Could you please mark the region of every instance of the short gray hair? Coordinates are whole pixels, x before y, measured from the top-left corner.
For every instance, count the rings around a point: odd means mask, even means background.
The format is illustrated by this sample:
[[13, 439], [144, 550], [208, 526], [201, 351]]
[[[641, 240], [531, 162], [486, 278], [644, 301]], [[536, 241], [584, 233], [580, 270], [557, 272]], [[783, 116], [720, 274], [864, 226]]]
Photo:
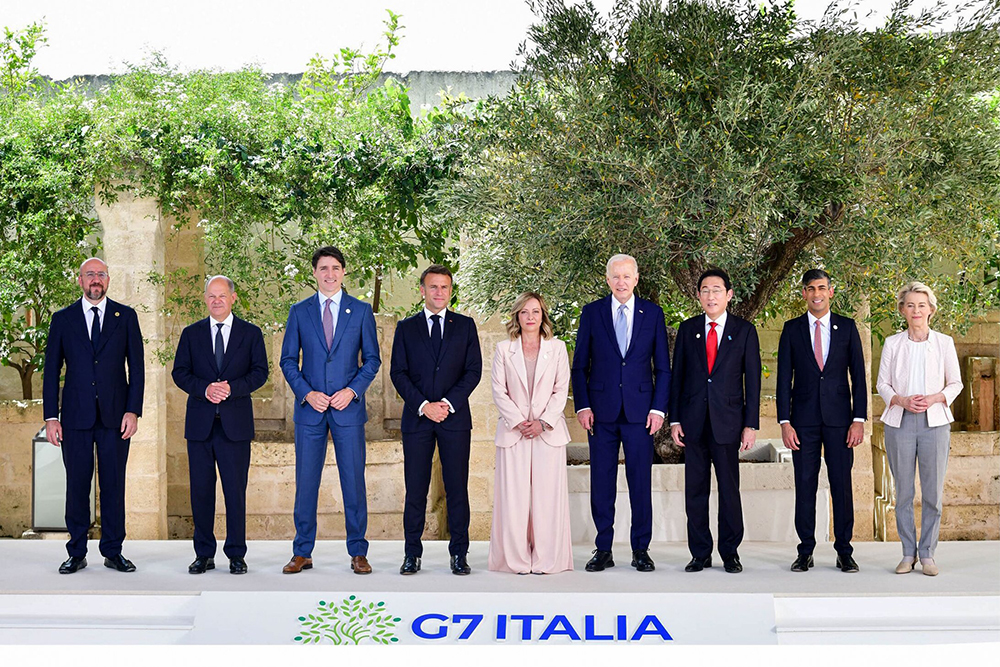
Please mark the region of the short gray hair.
[[636, 274], [638, 274], [638, 265], [636, 259], [630, 255], [626, 254], [614, 254], [608, 261], [606, 267], [606, 275], [610, 277], [612, 265], [622, 262], [630, 262], [634, 268]]
[[911, 293], [915, 293], [924, 294], [927, 298], [933, 314], [937, 309], [937, 300], [935, 295], [931, 288], [922, 282], [916, 281], [911, 281], [900, 289], [897, 294], [897, 309], [901, 310], [904, 304], [906, 297]]
[[210, 276], [206, 279], [205, 286], [205, 291], [207, 292], [209, 285], [215, 280], [220, 279], [226, 282], [230, 292], [235, 292], [235, 286], [233, 281], [228, 277], [224, 275], [220, 274], [218, 275]]
[[83, 271], [83, 267], [90, 261], [98, 261], [102, 263], [105, 268], [105, 272], [109, 272], [109, 268], [107, 263], [103, 259], [96, 257], [91, 257], [84, 260], [81, 264], [77, 273], [82, 275]]

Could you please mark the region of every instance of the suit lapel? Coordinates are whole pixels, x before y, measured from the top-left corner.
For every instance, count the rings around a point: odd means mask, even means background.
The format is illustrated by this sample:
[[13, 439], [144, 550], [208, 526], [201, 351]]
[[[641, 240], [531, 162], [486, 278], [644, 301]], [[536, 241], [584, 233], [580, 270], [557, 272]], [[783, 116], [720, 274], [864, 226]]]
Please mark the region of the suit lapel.
[[707, 339], [704, 332], [705, 326], [705, 315], [701, 314], [695, 321], [692, 334], [691, 335], [698, 359], [704, 372], [708, 375], [707, 354]]
[[536, 363], [534, 378], [534, 385], [531, 389], [531, 395], [536, 396], [535, 391], [542, 376], [552, 361], [553, 344], [554, 340], [542, 338], [538, 356]]
[[206, 341], [204, 345], [197, 345], [199, 353], [206, 357], [211, 367], [216, 371], [217, 377], [220, 371], [216, 363], [214, 352], [214, 343], [215, 329], [212, 318], [208, 317], [196, 323], [202, 330], [206, 337]]
[[456, 325], [452, 312], [446, 309], [443, 313], [445, 323], [441, 347], [439, 357], [444, 354], [450, 343], [454, 338]]
[[305, 311], [305, 316], [307, 320], [311, 322], [323, 348], [326, 348], [326, 342], [319, 313], [319, 308], [322, 297], [321, 292], [316, 292], [315, 301], [311, 298], [303, 302], [302, 305]]
[[526, 391], [530, 392], [531, 387], [528, 387], [526, 368], [522, 342], [521, 337], [519, 337], [511, 342], [511, 360], [514, 366], [517, 375]]
[[82, 297], [69, 308], [69, 316], [73, 321], [77, 321], [79, 324], [79, 331], [81, 332], [82, 338], [89, 346], [90, 344], [90, 332], [87, 326], [86, 319], [83, 310]]
[[[637, 339], [638, 334], [644, 322], [645, 316], [643, 302], [636, 298], [634, 304], [634, 309], [631, 334], [626, 351], [625, 357], [627, 358], [631, 353], [634, 346], [632, 342]], [[615, 340], [617, 349], [617, 340]]]
[[619, 356], [622, 356], [618, 345], [611, 314], [611, 308], [613, 297], [609, 295], [599, 302], [599, 316], [604, 325], [612, 347]]
[[352, 314], [351, 304], [347, 294], [343, 291], [340, 306], [338, 318], [335, 330], [332, 344], [329, 352], [330, 356], [334, 353], [343, 337], [342, 334], [347, 325], [349, 319]]
[[[801, 323], [800, 327], [805, 342], [807, 354], [811, 361], [812, 365], [817, 372], [821, 371], [816, 361], [813, 346], [813, 340], [808, 313], [800, 317]], [[831, 325], [832, 323], [832, 315], [831, 317]]]
[[96, 353], [99, 354], [103, 349], [110, 337], [119, 324], [121, 318], [120, 313], [121, 310], [120, 305], [108, 299], [106, 305], [104, 319], [102, 323], [100, 337]]
[[229, 339], [228, 344], [225, 348], [224, 356], [222, 366], [219, 370], [220, 376], [226, 368], [233, 357], [235, 351], [243, 343], [244, 337], [244, 322], [234, 316]]

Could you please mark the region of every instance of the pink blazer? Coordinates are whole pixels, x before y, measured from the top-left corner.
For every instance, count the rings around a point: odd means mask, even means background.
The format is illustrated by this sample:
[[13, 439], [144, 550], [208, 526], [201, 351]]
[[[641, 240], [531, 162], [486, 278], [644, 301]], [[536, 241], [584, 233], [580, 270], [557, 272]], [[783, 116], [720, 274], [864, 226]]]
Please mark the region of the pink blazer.
[[492, 366], [492, 390], [494, 401], [500, 413], [494, 441], [497, 447], [511, 447], [522, 439], [515, 426], [526, 420], [539, 419], [552, 426], [554, 430], [544, 430], [538, 439], [553, 447], [564, 446], [571, 440], [563, 412], [567, 400], [570, 377], [570, 367], [565, 343], [558, 339], [542, 339], [536, 366], [532, 398], [529, 402], [526, 367], [520, 337], [512, 341], [506, 340], [497, 343]]
[[[949, 407], [960, 393], [963, 387], [957, 353], [953, 338], [930, 329], [925, 358], [925, 395], [943, 392], [947, 403], [935, 403], [927, 409], [927, 422], [929, 427], [941, 426], [953, 422], [954, 418]], [[889, 337], [884, 341], [877, 382], [877, 390], [887, 406], [880, 418], [884, 424], [899, 428], [904, 411], [901, 405], [889, 405], [894, 395], [908, 396], [913, 393], [908, 387], [911, 361], [906, 344], [908, 333], [904, 331]]]

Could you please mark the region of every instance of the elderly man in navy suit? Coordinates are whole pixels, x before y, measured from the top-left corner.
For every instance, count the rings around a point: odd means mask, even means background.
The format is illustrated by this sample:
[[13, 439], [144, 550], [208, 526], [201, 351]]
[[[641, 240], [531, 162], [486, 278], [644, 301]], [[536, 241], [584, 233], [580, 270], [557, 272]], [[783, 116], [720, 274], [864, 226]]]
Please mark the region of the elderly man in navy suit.
[[441, 265], [431, 265], [420, 276], [420, 292], [424, 299], [423, 311], [398, 322], [393, 342], [390, 377], [404, 403], [401, 425], [404, 457], [405, 501], [403, 518], [405, 543], [401, 575], [412, 575], [421, 569], [422, 546], [421, 542], [435, 443], [439, 452], [448, 514], [450, 565], [453, 575], [468, 575], [471, 571], [467, 559], [470, 514], [468, 484], [472, 421], [468, 399], [481, 378], [482, 361], [477, 329], [473, 319], [448, 310], [453, 287], [451, 270]]
[[313, 273], [319, 292], [292, 306], [290, 310], [281, 352], [280, 367], [295, 397], [294, 421], [295, 425], [296, 485], [294, 512], [296, 534], [293, 544], [293, 556], [282, 571], [290, 575], [312, 567], [312, 551], [316, 540], [318, 494], [326, 454], [328, 437], [332, 436], [343, 498], [348, 552], [351, 557], [351, 569], [357, 574], [369, 574], [372, 570], [367, 560], [367, 505], [365, 479], [365, 425], [367, 418], [364, 394], [381, 365], [375, 322], [371, 306], [347, 294], [342, 287], [346, 266], [343, 254], [335, 246], [324, 246], [312, 255]]
[[589, 434], [591, 482], [591, 508], [597, 532], [593, 556], [586, 566], [587, 571], [601, 571], [614, 565], [612, 550], [619, 447], [623, 448], [631, 512], [631, 566], [642, 572], [654, 571], [655, 566], [647, 551], [652, 534], [651, 478], [653, 454], [653, 435], [662, 427], [668, 404], [670, 381], [669, 351], [663, 311], [658, 305], [633, 295], [639, 276], [636, 260], [629, 255], [619, 254], [610, 258], [606, 267], [606, 278], [612, 294], [584, 306], [581, 314], [571, 375], [578, 421]]
[[738, 551], [744, 532], [739, 485], [739, 452], [752, 448], [759, 425], [759, 402], [761, 365], [758, 336], [753, 324], [726, 311], [734, 294], [728, 273], [718, 269], [709, 269], [699, 277], [697, 296], [705, 313], [686, 320], [679, 326], [674, 350], [670, 399], [671, 436], [675, 444], [685, 448], [685, 499], [689, 550], [692, 557], [684, 571], [695, 572], [711, 566], [713, 542], [709, 521], [710, 473], [714, 464], [718, 488], [718, 548], [726, 573], [742, 572]]
[[[67, 544], [68, 559], [58, 568], [61, 574], [72, 574], [86, 566], [88, 532], [91, 522], [89, 499], [94, 469], [96, 445], [102, 520], [100, 549], [105, 566], [121, 572], [135, 572], [135, 565], [121, 555], [125, 533], [125, 485], [129, 440], [136, 431], [143, 401], [144, 379], [143, 343], [135, 310], [106, 298], [110, 278], [107, 264], [102, 259], [90, 258], [81, 265], [78, 278], [84, 297], [53, 315], [49, 331], [43, 377], [43, 405], [47, 441], [61, 448], [67, 477], [66, 500], [66, 523], [70, 538]], [[65, 380], [60, 398], [60, 376], [65, 366]]]
[[246, 574], [246, 494], [251, 455], [250, 445], [255, 433], [251, 394], [265, 383], [269, 373], [262, 332], [258, 327], [233, 315], [232, 308], [237, 298], [232, 280], [225, 276], [213, 276], [206, 281], [205, 300], [210, 316], [185, 328], [182, 332], [175, 357], [172, 375], [175, 384], [188, 394], [185, 428], [189, 461], [190, 490], [194, 532], [193, 540], [196, 557], [187, 570], [192, 574], [201, 574], [215, 567], [214, 560], [217, 544], [214, 533], [217, 465], [221, 480], [226, 509], [226, 538], [223, 551], [230, 561], [231, 574]]
[[829, 275], [821, 269], [810, 269], [802, 277], [802, 293], [808, 312], [785, 323], [779, 341], [776, 395], [777, 413], [784, 443], [792, 452], [795, 488], [795, 526], [799, 537], [798, 554], [791, 567], [791, 571], [804, 572], [814, 566], [816, 496], [821, 452], [826, 461], [832, 502], [837, 567], [848, 574], [858, 572], [851, 544], [854, 520], [852, 484], [853, 448], [862, 443], [867, 415], [868, 393], [861, 340], [854, 320], [831, 312], [829, 304], [835, 292]]

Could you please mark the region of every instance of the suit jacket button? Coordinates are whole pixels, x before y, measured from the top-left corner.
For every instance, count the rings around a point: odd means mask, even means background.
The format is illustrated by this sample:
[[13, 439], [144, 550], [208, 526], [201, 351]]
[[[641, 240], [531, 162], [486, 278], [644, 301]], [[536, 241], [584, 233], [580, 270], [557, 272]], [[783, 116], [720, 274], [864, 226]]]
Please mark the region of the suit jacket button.
[[708, 383], [712, 383], [712, 379], [710, 378], [707, 379]]
[[626, 366], [626, 362], [623, 361], [622, 364], [623, 367]]
[[621, 384], [619, 384], [620, 389], [623, 385]]
[[439, 365], [438, 367], [435, 368], [436, 371], [439, 371], [440, 369]]

